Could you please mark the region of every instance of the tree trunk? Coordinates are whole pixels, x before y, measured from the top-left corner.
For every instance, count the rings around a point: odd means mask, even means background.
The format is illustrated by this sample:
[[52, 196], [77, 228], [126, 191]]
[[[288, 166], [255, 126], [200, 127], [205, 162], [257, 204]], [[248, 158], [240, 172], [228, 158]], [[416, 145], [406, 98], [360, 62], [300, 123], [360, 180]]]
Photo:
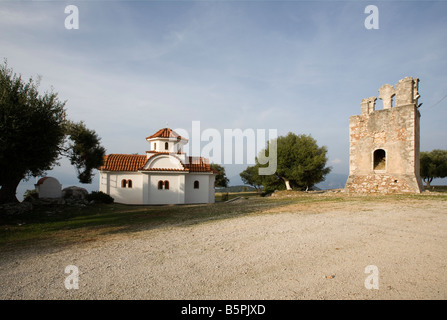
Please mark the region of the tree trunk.
[[426, 184], [426, 188], [429, 189], [431, 185], [430, 184], [433, 179], [434, 178], [426, 178], [428, 179], [424, 179], [424, 181]]
[[285, 179], [284, 179], [287, 191], [288, 190], [292, 190], [292, 187], [291, 189], [289, 180]]
[[16, 202], [19, 202], [16, 196], [16, 191], [19, 184], [22, 179], [20, 178], [16, 178], [5, 182], [1, 187], [0, 192], [0, 204]]

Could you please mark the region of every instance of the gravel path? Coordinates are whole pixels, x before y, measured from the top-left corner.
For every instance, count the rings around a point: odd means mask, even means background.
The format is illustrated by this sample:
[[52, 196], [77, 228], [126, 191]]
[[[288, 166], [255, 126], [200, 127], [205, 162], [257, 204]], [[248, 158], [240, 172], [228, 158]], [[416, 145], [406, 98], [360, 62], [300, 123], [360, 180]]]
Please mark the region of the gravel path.
[[[65, 248], [24, 249], [19, 252], [0, 252], [0, 299], [447, 299], [447, 211], [445, 202], [433, 200], [418, 201], [382, 203], [339, 203], [308, 206], [302, 205], [289, 205], [273, 212], [208, 222], [195, 225], [161, 228]], [[70, 276], [64, 272], [67, 265], [78, 267], [78, 289], [65, 289], [65, 279]], [[369, 289], [365, 288], [365, 279], [375, 277], [370, 283], [379, 287]], [[365, 272], [365, 268], [372, 265], [377, 272]]]

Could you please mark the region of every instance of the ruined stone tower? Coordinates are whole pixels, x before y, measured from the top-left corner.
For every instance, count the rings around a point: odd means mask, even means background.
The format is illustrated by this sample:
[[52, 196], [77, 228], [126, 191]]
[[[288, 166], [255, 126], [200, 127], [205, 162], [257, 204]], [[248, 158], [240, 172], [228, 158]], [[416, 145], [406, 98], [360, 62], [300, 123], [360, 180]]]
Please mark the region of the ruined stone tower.
[[[375, 110], [376, 97], [363, 99], [361, 103], [361, 114], [349, 117], [350, 135], [350, 173], [344, 189], [348, 192], [385, 193], [419, 193], [423, 190], [420, 175], [419, 156], [420, 150], [419, 139], [420, 131], [419, 127], [420, 115], [418, 108], [418, 86], [419, 78], [406, 77], [393, 86], [386, 84], [379, 89], [379, 97], [383, 102], [383, 110]], [[395, 102], [393, 107], [393, 96]]]

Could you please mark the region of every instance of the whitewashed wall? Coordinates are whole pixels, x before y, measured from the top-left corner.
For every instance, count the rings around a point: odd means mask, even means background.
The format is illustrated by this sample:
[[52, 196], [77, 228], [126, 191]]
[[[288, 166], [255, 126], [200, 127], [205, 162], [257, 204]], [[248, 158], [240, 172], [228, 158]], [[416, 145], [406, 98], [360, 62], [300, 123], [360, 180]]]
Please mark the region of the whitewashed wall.
[[[206, 203], [210, 202], [214, 202], [214, 176], [208, 173], [204, 174], [196, 173], [191, 173], [186, 176], [185, 183], [185, 197], [186, 203]], [[199, 181], [199, 189], [194, 189], [194, 181]], [[212, 199], [208, 196], [212, 186], [212, 195], [213, 193]], [[209, 184], [213, 178], [212, 185]]]
[[183, 169], [183, 167], [179, 159], [176, 157], [168, 155], [157, 155], [148, 161], [144, 167], [144, 169], [153, 168], [162, 168], [167, 169], [165, 168], [174, 169]]
[[[149, 185], [148, 192], [145, 196], [144, 203], [147, 204], [181, 204], [185, 203], [185, 174], [177, 173], [170, 174], [168, 173], [152, 173], [149, 175], [147, 175]], [[169, 190], [164, 189], [160, 190], [158, 188], [158, 184], [159, 180], [164, 181], [166, 180], [169, 181]]]
[[[143, 178], [141, 174], [136, 172], [111, 172], [107, 173], [100, 173], [100, 191], [107, 193], [112, 197], [116, 203], [135, 204], [142, 204], [143, 198]], [[126, 185], [124, 189], [121, 184], [123, 179], [127, 181], [132, 179], [132, 188], [130, 188]], [[107, 181], [109, 184], [107, 187]]]
[[37, 186], [36, 187], [36, 191], [37, 191], [40, 198], [60, 198], [62, 195], [62, 186], [56, 178], [51, 177], [47, 177], [43, 182], [43, 183]]
[[215, 201], [215, 179], [216, 175], [214, 174], [209, 176], [209, 186], [208, 199], [208, 203], [214, 203]]
[[[177, 172], [167, 173], [157, 172], [100, 172], [100, 185], [99, 190], [112, 196], [116, 203], [135, 204], [172, 204], [195, 203], [211, 203], [215, 202], [215, 194], [214, 185], [215, 175], [204, 173], [189, 173]], [[158, 190], [158, 182], [161, 181], [169, 181], [169, 190]], [[132, 188], [121, 188], [121, 182], [123, 179], [128, 180], [132, 180]], [[199, 181], [199, 189], [194, 189], [194, 181]]]

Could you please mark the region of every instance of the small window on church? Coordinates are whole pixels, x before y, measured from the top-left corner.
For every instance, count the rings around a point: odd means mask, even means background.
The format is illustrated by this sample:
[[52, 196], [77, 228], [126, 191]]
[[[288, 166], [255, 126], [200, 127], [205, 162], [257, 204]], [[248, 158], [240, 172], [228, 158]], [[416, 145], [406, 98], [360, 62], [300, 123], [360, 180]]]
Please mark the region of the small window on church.
[[374, 170], [386, 170], [386, 154], [385, 150], [381, 149], [378, 149], [374, 151]]
[[159, 190], [163, 189], [163, 185], [164, 185], [163, 181], [160, 180], [158, 183], [158, 188]]
[[122, 188], [126, 188], [126, 185], [127, 183], [125, 179], [124, 178], [121, 182], [121, 186]]
[[154, 143], [154, 151], [156, 151], [156, 143]]
[[164, 184], [165, 190], [169, 190], [169, 181], [165, 180], [167, 181], [164, 181]]
[[194, 189], [199, 189], [199, 181], [195, 180], [197, 181], [194, 181]]
[[132, 180], [128, 180], [127, 182], [128, 188], [132, 188]]
[[165, 150], [168, 150], [169, 146], [168, 142], [165, 142]]

